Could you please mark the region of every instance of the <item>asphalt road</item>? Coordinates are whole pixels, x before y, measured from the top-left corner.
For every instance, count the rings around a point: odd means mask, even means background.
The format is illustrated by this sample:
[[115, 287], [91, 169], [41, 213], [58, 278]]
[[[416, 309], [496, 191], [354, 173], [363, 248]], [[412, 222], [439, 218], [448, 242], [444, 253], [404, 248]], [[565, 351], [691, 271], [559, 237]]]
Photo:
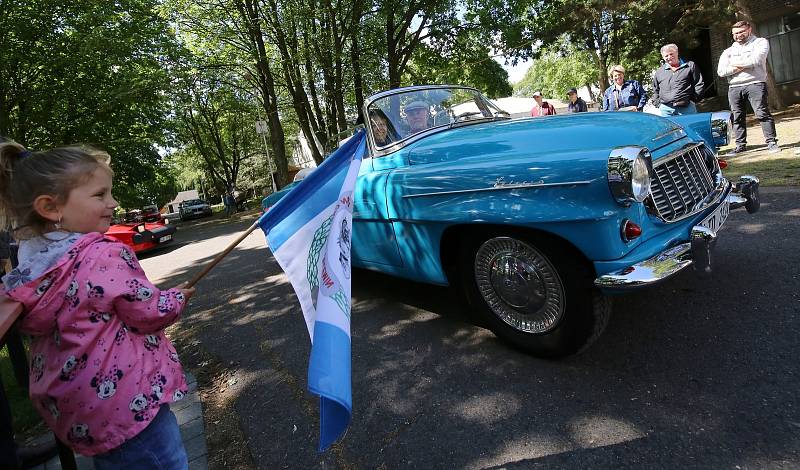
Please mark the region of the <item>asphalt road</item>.
[[[800, 188], [762, 188], [762, 211], [755, 215], [734, 211], [719, 236], [713, 279], [701, 280], [688, 271], [655, 288], [616, 298], [611, 321], [604, 335], [585, 354], [558, 361], [537, 360], [504, 346], [487, 330], [474, 325], [451, 290], [423, 285], [356, 270], [352, 327], [354, 415], [350, 429], [341, 444], [326, 454], [317, 454], [318, 400], [305, 390], [309, 340], [296, 298], [268, 251], [261, 232], [253, 233], [198, 285], [198, 292], [178, 328], [193, 328], [201, 348], [229, 367], [233, 378], [228, 391], [256, 468], [754, 468], [800, 468], [800, 250]], [[201, 221], [179, 228], [177, 246], [142, 260], [148, 276], [166, 286], [187, 279], [247, 227], [248, 222]]]

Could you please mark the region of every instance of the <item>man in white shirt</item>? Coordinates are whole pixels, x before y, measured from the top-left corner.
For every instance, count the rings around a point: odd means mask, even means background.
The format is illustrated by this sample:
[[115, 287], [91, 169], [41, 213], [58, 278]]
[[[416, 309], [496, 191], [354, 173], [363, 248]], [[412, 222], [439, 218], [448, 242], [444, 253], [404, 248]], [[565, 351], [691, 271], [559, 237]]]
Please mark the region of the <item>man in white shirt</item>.
[[766, 62], [769, 51], [769, 43], [767, 39], [753, 36], [751, 24], [746, 21], [739, 21], [732, 26], [733, 44], [721, 54], [717, 72], [719, 76], [728, 78], [729, 84], [728, 98], [733, 115], [733, 124], [736, 136], [736, 148], [728, 155], [734, 155], [746, 150], [746, 105], [748, 100], [755, 113], [756, 117], [760, 122], [769, 153], [781, 152], [777, 142], [775, 124], [768, 107]]

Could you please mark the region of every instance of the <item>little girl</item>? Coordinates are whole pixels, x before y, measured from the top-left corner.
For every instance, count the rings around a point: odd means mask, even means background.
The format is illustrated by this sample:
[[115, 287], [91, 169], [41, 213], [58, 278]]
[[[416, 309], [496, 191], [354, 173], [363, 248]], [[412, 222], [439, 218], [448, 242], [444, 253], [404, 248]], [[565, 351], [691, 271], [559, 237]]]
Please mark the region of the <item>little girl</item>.
[[188, 390], [177, 354], [162, 330], [177, 320], [194, 290], [180, 287], [162, 291], [150, 283], [130, 248], [105, 235], [117, 204], [111, 194], [113, 174], [107, 154], [90, 148], [70, 147], [32, 153], [12, 142], [0, 145], [0, 214], [13, 223], [20, 241], [17, 268], [2, 278], [6, 294], [25, 306], [18, 328], [31, 337], [30, 396], [33, 404], [59, 439], [81, 454], [94, 457], [95, 468], [188, 468], [188, 463], [175, 416], [168, 404], [181, 399]]

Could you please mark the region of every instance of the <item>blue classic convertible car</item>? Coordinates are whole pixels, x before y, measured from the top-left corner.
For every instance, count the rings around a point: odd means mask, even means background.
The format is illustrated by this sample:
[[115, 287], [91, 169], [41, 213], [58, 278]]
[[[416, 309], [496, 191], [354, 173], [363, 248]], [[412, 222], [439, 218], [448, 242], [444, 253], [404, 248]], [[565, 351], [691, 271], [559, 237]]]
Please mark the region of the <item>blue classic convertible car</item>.
[[369, 156], [363, 160], [354, 196], [353, 265], [439, 286], [455, 284], [462, 288], [470, 305], [481, 312], [490, 329], [503, 340], [534, 355], [555, 357], [576, 353], [589, 345], [605, 329], [612, 305], [607, 294], [653, 285], [692, 265], [700, 273], [710, 272], [713, 243], [730, 210], [744, 206], [750, 212], [758, 211], [758, 178], [746, 177], [733, 183], [723, 178], [716, 148], [729, 142], [731, 113], [698, 114], [668, 119], [641, 113], [589, 113], [514, 120], [474, 89], [456, 86], [420, 86], [392, 90], [372, 96], [365, 103]]

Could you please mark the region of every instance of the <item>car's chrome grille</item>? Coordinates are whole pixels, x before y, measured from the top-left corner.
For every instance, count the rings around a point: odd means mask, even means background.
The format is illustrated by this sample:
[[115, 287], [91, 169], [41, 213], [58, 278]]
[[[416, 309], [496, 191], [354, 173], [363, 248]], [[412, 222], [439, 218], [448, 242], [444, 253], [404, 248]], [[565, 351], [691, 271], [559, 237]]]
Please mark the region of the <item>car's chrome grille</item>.
[[702, 144], [679, 152], [675, 155], [654, 162], [654, 173], [651, 184], [652, 201], [659, 217], [668, 222], [675, 221], [691, 214], [701, 209], [705, 199], [715, 188], [716, 174], [719, 171], [715, 159]]

